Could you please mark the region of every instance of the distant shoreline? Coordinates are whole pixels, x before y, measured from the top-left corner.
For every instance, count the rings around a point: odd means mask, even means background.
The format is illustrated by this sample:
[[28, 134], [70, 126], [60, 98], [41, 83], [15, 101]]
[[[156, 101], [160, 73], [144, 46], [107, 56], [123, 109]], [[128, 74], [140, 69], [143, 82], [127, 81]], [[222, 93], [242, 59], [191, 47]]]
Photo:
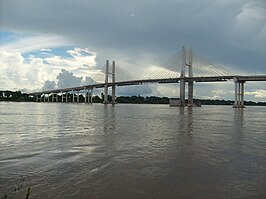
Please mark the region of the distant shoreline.
[[[145, 97], [138, 95], [140, 96], [120, 96], [116, 98], [116, 102], [122, 104], [169, 104], [169, 100], [172, 98], [164, 97], [151, 96]], [[13, 102], [36, 102], [36, 98], [32, 97], [26, 93], [22, 93], [21, 91], [11, 91], [7, 90], [5, 91], [0, 91], [0, 101]], [[195, 99], [195, 101], [200, 101], [202, 105], [233, 105], [235, 101], [229, 100], [222, 100], [202, 99]], [[266, 106], [266, 102], [264, 102], [244, 101], [245, 106]], [[97, 96], [93, 96], [93, 103], [102, 103], [103, 101], [103, 96], [101, 96], [95, 95]], [[82, 94], [79, 98], [81, 103], [86, 101], [85, 100]], [[69, 102], [71, 102], [72, 97], [73, 97], [71, 93], [69, 96]], [[111, 101], [111, 96], [109, 96], [110, 100], [108, 101]], [[61, 102], [61, 100], [58, 101]]]

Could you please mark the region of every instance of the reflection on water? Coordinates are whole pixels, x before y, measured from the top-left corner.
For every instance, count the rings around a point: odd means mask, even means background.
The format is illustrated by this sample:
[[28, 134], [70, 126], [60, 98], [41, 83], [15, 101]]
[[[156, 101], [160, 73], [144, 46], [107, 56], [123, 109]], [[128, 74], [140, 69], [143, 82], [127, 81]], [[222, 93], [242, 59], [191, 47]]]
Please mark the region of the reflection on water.
[[119, 104], [114, 106], [97, 104], [89, 105], [81, 104], [23, 103], [0, 103], [0, 152], [0, 194], [11, 189], [21, 176], [25, 176], [25, 186], [32, 186], [33, 191], [32, 198], [265, 198], [266, 172], [265, 147], [266, 146], [265, 117], [266, 109], [262, 107], [248, 107], [244, 109], [234, 109], [228, 106], [214, 106], [182, 108], [171, 108], [165, 105], [125, 105]]
[[116, 117], [115, 107], [114, 105], [110, 106], [109, 106], [105, 104], [104, 107], [104, 118], [103, 122], [104, 128], [104, 133], [107, 134], [112, 134], [116, 133], [117, 118]]

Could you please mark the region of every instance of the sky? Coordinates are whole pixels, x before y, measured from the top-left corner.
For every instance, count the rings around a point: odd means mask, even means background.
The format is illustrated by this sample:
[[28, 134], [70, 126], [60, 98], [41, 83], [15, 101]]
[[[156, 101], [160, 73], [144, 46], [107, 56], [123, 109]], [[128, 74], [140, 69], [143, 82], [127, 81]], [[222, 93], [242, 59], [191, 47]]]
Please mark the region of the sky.
[[[137, 77], [145, 76], [148, 70], [153, 66], [161, 64], [170, 57], [180, 51], [183, 45], [191, 47], [194, 52], [210, 60], [235, 74], [266, 74], [266, 0], [170, 0], [137, 0], [133, 1], [115, 0], [100, 0], [96, 1], [88, 0], [0, 0], [0, 89], [39, 90], [80, 84], [84, 85], [95, 81], [95, 76], [104, 65], [106, 59], [115, 60], [118, 66]], [[227, 83], [197, 84], [194, 93], [196, 98], [229, 99], [234, 99], [234, 85], [231, 81]], [[155, 95], [173, 97], [179, 97], [179, 84], [167, 84], [161, 85], [153, 84], [140, 87], [119, 88], [119, 93], [125, 95], [137, 94], [144, 95]], [[248, 82], [246, 88], [245, 100], [266, 101], [266, 84], [262, 82], [256, 83]]]

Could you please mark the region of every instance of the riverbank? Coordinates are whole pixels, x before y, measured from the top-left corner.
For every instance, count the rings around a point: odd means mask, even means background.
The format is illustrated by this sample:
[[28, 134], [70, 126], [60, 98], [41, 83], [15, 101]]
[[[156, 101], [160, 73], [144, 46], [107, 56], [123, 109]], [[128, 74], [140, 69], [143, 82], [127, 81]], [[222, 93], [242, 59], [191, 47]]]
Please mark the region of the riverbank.
[[[145, 97], [138, 95], [140, 96], [122, 96], [116, 97], [116, 103], [135, 104], [169, 104], [169, 100], [172, 98], [165, 97], [149, 96]], [[21, 91], [11, 91], [5, 90], [7, 91], [0, 91], [0, 101], [24, 102], [35, 102], [36, 100], [35, 98], [31, 96], [26, 93], [22, 93]], [[215, 99], [217, 100], [207, 99], [195, 99], [195, 101], [199, 101], [203, 105], [233, 105], [235, 101], [229, 100], [221, 100]], [[245, 106], [266, 106], [266, 102], [260, 102], [246, 101], [244, 102]], [[92, 97], [92, 102], [95, 103], [102, 103], [103, 101], [103, 96], [100, 96], [96, 95]], [[79, 100], [81, 103], [86, 101], [82, 94], [79, 95]], [[69, 94], [68, 97], [68, 101], [71, 102], [73, 98], [73, 94]], [[49, 100], [46, 101], [52, 101], [52, 96], [49, 96]], [[110, 102], [111, 100], [111, 96], [108, 96], [109, 100]], [[61, 101], [61, 96], [59, 96], [59, 101]], [[77, 96], [76, 93], [75, 96]]]

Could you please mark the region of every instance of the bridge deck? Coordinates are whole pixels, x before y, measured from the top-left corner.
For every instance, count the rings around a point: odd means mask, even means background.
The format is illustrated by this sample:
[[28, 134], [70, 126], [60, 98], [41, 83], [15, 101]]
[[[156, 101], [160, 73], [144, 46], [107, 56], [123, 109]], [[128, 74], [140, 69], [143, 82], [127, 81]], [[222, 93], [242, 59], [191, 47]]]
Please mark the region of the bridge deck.
[[[258, 76], [254, 75], [255, 76], [222, 76], [202, 77], [186, 77], [183, 79], [187, 82], [193, 81], [196, 82], [219, 82], [224, 81], [231, 80], [236, 78], [239, 81], [266, 81], [266, 76], [262, 75]], [[135, 80], [125, 81], [115, 82], [116, 87], [117, 86], [123, 86], [138, 85], [148, 83], [177, 83], [179, 82], [181, 78], [180, 77], [178, 78], [159, 79], [155, 79]], [[55, 93], [66, 92], [75, 91], [79, 91], [87, 89], [99, 88], [103, 88], [105, 84], [103, 83], [98, 83], [100, 84], [87, 85], [75, 87], [67, 88], [63, 88], [51, 90], [35, 92], [29, 93], [29, 95], [37, 95]], [[108, 83], [108, 86], [112, 86], [114, 84], [112, 83]]]

